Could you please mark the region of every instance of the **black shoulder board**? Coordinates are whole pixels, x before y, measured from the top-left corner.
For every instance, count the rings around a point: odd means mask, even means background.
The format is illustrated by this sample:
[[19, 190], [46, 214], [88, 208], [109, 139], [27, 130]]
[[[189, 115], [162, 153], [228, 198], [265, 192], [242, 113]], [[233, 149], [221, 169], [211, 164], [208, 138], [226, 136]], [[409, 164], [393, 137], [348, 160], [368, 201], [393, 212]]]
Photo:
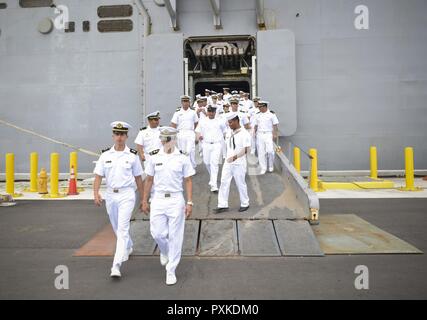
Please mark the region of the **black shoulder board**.
[[179, 150], [181, 154], [186, 155], [188, 154], [186, 153], [181, 150]]
[[271, 110], [269, 111], [274, 114], [275, 114], [275, 112]]
[[137, 150], [131, 148], [130, 151], [131, 153], [136, 154], [137, 154]]
[[182, 110], [181, 109], [181, 107], [179, 107], [175, 110], [178, 111]]
[[190, 108], [191, 110], [195, 110], [195, 107], [191, 106]]
[[102, 150], [101, 152], [103, 153], [111, 149], [109, 148], [111, 147], [103, 149]]
[[140, 131], [144, 130], [148, 127], [146, 126], [141, 128], [140, 127]]

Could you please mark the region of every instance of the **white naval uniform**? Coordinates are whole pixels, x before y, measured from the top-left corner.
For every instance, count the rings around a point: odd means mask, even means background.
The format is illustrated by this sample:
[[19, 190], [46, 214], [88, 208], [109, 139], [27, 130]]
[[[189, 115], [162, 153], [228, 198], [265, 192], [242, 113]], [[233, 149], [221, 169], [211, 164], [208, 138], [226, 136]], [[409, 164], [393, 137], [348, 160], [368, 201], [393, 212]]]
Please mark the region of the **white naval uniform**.
[[178, 148], [183, 152], [190, 157], [191, 165], [192, 163], [193, 168], [196, 168], [195, 151], [195, 131], [194, 133], [195, 125], [199, 120], [196, 111], [190, 108], [186, 110], [179, 108], [174, 114], [171, 121], [174, 124], [176, 124], [178, 130], [177, 139]]
[[273, 126], [278, 124], [279, 122], [275, 114], [268, 109], [265, 113], [259, 112], [256, 115], [254, 123], [257, 127], [256, 135], [257, 137], [258, 159], [261, 171], [267, 171], [267, 157], [270, 170], [273, 169], [274, 163], [274, 157], [273, 130]]
[[183, 241], [185, 222], [185, 201], [183, 195], [183, 179], [192, 176], [195, 172], [188, 157], [182, 154], [177, 148], [170, 154], [165, 153], [163, 147], [158, 153], [150, 158], [146, 166], [146, 174], [154, 177], [153, 182], [150, 209], [150, 231], [162, 254], [168, 256], [169, 263], [165, 266], [168, 273], [175, 273], [175, 270], [180, 260]]
[[209, 186], [217, 190], [217, 181], [218, 173], [222, 150], [224, 138], [225, 133], [227, 128], [223, 120], [219, 118], [210, 119], [208, 116], [200, 121], [196, 129], [196, 133], [198, 133], [204, 138], [201, 142], [203, 145], [203, 160], [206, 167], [210, 175]]
[[240, 126], [245, 129], [244, 127], [248, 124], [250, 124], [250, 122], [249, 118], [248, 113], [242, 110], [240, 110], [238, 114], [240, 119]]
[[247, 164], [246, 155], [239, 158], [233, 162], [230, 163], [226, 160], [240, 152], [245, 148], [250, 147], [251, 143], [251, 138], [249, 133], [244, 128], [240, 128], [237, 132], [232, 132], [232, 130], [228, 130], [226, 137], [226, 146], [227, 150], [226, 155], [226, 159], [222, 168], [221, 183], [218, 198], [218, 208], [227, 208], [228, 206], [229, 191], [232, 178], [234, 178], [239, 192], [241, 207], [249, 207], [249, 200], [245, 178], [247, 170]]
[[211, 105], [213, 102], [212, 98], [209, 94], [209, 96], [207, 96], [207, 105]]
[[[199, 119], [202, 119], [206, 117], [207, 109], [207, 105], [205, 106], [197, 106], [195, 110], [196, 111], [202, 110], [205, 112], [200, 111], [198, 115]], [[196, 113], [197, 115], [197, 112]]]
[[250, 109], [254, 108], [254, 104], [252, 100], [248, 99], [247, 100], [243, 99], [239, 102], [239, 106], [240, 106], [242, 110], [249, 112]]
[[[231, 111], [225, 112], [224, 110], [217, 115], [217, 119], [221, 120], [224, 124], [226, 129], [225, 128], [225, 133], [230, 130], [227, 118], [226, 119], [227, 114]], [[223, 139], [222, 142], [222, 157], [225, 158], [226, 156], [226, 148], [225, 139]]]
[[114, 146], [102, 153], [95, 166], [94, 173], [99, 176], [106, 178], [107, 191], [105, 197], [107, 211], [113, 229], [117, 238], [115, 255], [114, 256], [113, 266], [120, 266], [122, 262], [126, 261], [128, 257], [128, 253], [133, 244], [129, 234], [130, 221], [135, 202], [135, 192], [136, 188], [135, 177], [143, 176], [143, 170], [138, 156], [135, 150], [131, 150], [126, 146], [124, 151], [116, 151]]
[[229, 103], [229, 99], [233, 96], [229, 93], [223, 95], [223, 100], [228, 103]]
[[150, 153], [156, 150], [158, 150], [162, 148], [162, 144], [159, 137], [160, 133], [160, 127], [153, 128], [149, 127], [147, 127], [140, 130], [134, 142], [134, 143], [139, 145], [143, 147], [145, 159], [147, 161], [150, 156], [151, 156]]
[[255, 129], [255, 123], [256, 117], [258, 110], [256, 107], [254, 107], [249, 110], [250, 121], [251, 131], [250, 130], [251, 138], [251, 154], [253, 154], [254, 155], [257, 149], [257, 145]]

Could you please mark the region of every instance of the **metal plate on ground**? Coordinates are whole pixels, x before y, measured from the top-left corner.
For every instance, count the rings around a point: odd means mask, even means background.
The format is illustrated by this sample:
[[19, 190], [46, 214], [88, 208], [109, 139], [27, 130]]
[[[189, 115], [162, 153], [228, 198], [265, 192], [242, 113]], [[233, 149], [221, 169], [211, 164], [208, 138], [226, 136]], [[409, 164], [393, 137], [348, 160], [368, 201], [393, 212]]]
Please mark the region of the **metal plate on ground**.
[[154, 240], [151, 235], [150, 230], [150, 222], [143, 220], [136, 220], [131, 222], [130, 230], [130, 234], [133, 242], [133, 255], [152, 255], [155, 249], [156, 245]]
[[239, 246], [241, 255], [248, 256], [280, 256], [281, 252], [278, 244], [273, 225], [271, 220], [240, 220], [238, 224]]
[[199, 246], [199, 256], [224, 256], [237, 255], [238, 251], [237, 237], [236, 222], [232, 220], [203, 220], [201, 223]]
[[198, 220], [187, 220], [186, 223], [185, 227], [184, 240], [182, 252], [182, 255], [189, 256], [195, 255], [197, 250], [197, 246], [199, 230], [200, 221]]
[[389, 233], [384, 231], [355, 215], [351, 214], [336, 214], [332, 215], [322, 215], [318, 226], [313, 226], [313, 230], [319, 242], [322, 251], [326, 254], [395, 254], [422, 253], [419, 249]]
[[274, 224], [278, 241], [283, 254], [286, 256], [322, 256], [324, 255], [322, 251], [311, 227], [307, 221], [275, 220]]
[[[200, 221], [198, 220], [188, 220], [186, 221], [185, 230], [182, 251], [182, 255], [185, 256], [192, 256], [196, 255], [197, 251], [197, 247], [199, 231]], [[157, 245], [155, 250], [154, 255], [158, 255], [160, 254], [158, 246]]]

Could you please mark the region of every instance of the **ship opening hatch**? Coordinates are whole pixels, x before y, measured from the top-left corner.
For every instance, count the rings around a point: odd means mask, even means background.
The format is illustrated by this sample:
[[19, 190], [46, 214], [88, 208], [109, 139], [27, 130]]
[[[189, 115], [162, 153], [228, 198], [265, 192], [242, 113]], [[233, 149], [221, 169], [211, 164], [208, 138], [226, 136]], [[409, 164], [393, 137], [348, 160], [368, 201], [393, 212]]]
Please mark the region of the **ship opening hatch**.
[[252, 93], [251, 79], [253, 71], [253, 58], [256, 54], [255, 37], [244, 34], [243, 36], [200, 37], [192, 37], [185, 40], [184, 45], [184, 56], [187, 60], [188, 66], [188, 89], [191, 96], [198, 94], [203, 94], [205, 89], [213, 90], [217, 92], [222, 92], [222, 88], [228, 87], [234, 90], [240, 90]]

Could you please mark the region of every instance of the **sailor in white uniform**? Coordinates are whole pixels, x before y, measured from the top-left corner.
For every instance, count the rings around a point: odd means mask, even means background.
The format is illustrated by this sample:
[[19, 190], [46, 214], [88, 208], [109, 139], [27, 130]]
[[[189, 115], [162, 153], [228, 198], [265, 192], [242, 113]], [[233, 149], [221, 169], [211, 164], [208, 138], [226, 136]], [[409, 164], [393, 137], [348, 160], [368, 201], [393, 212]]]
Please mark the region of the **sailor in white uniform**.
[[194, 110], [196, 111], [197, 115], [199, 118], [199, 120], [205, 118], [207, 115], [207, 98], [204, 96], [198, 99], [197, 107]]
[[213, 94], [212, 96], [211, 94], [212, 101], [211, 106], [212, 106], [217, 109], [219, 107], [218, 104], [218, 96], [217, 94]]
[[255, 97], [253, 98], [254, 106], [251, 112], [249, 113], [251, 130], [251, 154], [254, 155], [257, 149], [256, 143], [257, 144], [256, 140], [255, 127], [255, 123], [256, 115], [259, 111], [258, 106], [258, 102], [262, 99], [259, 97]]
[[190, 157], [190, 160], [194, 169], [196, 168], [195, 149], [195, 134], [194, 130], [199, 120], [196, 111], [190, 108], [190, 97], [186, 95], [181, 96], [181, 107], [177, 109], [172, 118], [171, 123], [171, 127], [178, 129], [177, 141], [179, 150], [180, 150], [185, 154]]
[[134, 142], [136, 145], [141, 161], [146, 161], [149, 157], [158, 152], [162, 145], [161, 144], [159, 136], [160, 132], [159, 129], [160, 113], [158, 110], [147, 115], [148, 125], [149, 126], [141, 128]]
[[[190, 216], [192, 212], [192, 181], [191, 177], [195, 172], [188, 157], [182, 154], [176, 147], [176, 141], [177, 129], [170, 127], [162, 127], [160, 136], [163, 146], [159, 152], [147, 161], [146, 170], [147, 177], [145, 183], [144, 197], [142, 203], [143, 212], [147, 214], [150, 213], [150, 231], [160, 250], [160, 261], [162, 266], [166, 266], [166, 285], [172, 285], [177, 282], [175, 271], [180, 261], [184, 234], [185, 218]], [[185, 184], [187, 202], [185, 202], [183, 194], [183, 181]], [[148, 203], [148, 196], [151, 192], [151, 204]]]
[[116, 121], [111, 124], [113, 131], [114, 146], [103, 150], [94, 170], [95, 177], [94, 186], [94, 200], [96, 205], [100, 206], [102, 202], [102, 198], [99, 192], [102, 178], [106, 177], [107, 190], [105, 196], [107, 212], [113, 229], [117, 237], [116, 248], [110, 277], [121, 277], [120, 268], [122, 263], [128, 260], [129, 256], [132, 252], [132, 248], [133, 244], [129, 233], [130, 225], [130, 221], [135, 202], [135, 190], [137, 186], [141, 200], [143, 196], [143, 170], [136, 150], [129, 149], [126, 145], [128, 131], [131, 126], [125, 122], [121, 121]]
[[218, 192], [217, 182], [219, 166], [221, 159], [222, 148], [225, 134], [227, 128], [223, 120], [215, 117], [216, 113], [216, 109], [212, 106], [208, 106], [208, 117], [200, 121], [196, 129], [197, 138], [203, 145], [203, 161], [209, 173], [210, 177], [209, 184], [211, 192]]
[[221, 109], [217, 109], [216, 112], [216, 117], [222, 120], [226, 125], [227, 128], [228, 126], [228, 122], [225, 117], [225, 116], [229, 111], [230, 113], [230, 106], [228, 102], [224, 102]]
[[234, 177], [239, 193], [240, 199], [240, 205], [239, 212], [243, 212], [249, 209], [249, 200], [245, 178], [247, 170], [247, 165], [246, 156], [249, 151], [251, 143], [251, 138], [248, 132], [240, 126], [240, 122], [238, 114], [234, 112], [227, 113], [227, 119], [231, 130], [228, 131], [226, 135], [226, 160], [222, 168], [221, 183], [218, 198], [218, 208], [214, 211], [217, 213], [228, 211], [228, 201], [231, 181]]
[[223, 110], [222, 109], [223, 105], [225, 102], [223, 98], [223, 94], [221, 93], [219, 93], [217, 94], [218, 98], [216, 105], [217, 105], [217, 109]]
[[197, 110], [198, 102], [198, 101], [201, 97], [201, 95], [199, 94], [197, 94], [193, 103], [192, 108], [196, 110]]
[[243, 100], [240, 101], [239, 105], [241, 105], [243, 110], [244, 110], [250, 114], [254, 112], [254, 105], [253, 101], [249, 99], [249, 93], [245, 93], [247, 92], [243, 93]]
[[[226, 128], [226, 132], [230, 130], [228, 123], [227, 116], [229, 112], [230, 114], [230, 106], [228, 102], [226, 102], [223, 104], [223, 108], [221, 112], [220, 110], [219, 113], [217, 109], [217, 115], [216, 117], [221, 120], [224, 124]], [[222, 156], [224, 160], [226, 156], [226, 146], [225, 141], [223, 138], [222, 145]]]
[[234, 112], [238, 114], [239, 116], [240, 122], [240, 126], [241, 126], [248, 130], [250, 129], [250, 122], [248, 116], [248, 114], [242, 110], [239, 110], [239, 101], [235, 98], [231, 98], [230, 101], [230, 105], [231, 109], [230, 112]]
[[256, 115], [254, 123], [255, 125], [255, 131], [257, 139], [258, 157], [259, 164], [261, 169], [261, 174], [265, 174], [268, 164], [268, 171], [273, 173], [274, 167], [274, 146], [273, 141], [277, 138], [279, 121], [276, 115], [272, 110], [268, 110], [268, 102], [264, 101], [259, 101], [258, 105], [260, 110]]
[[231, 98], [230, 89], [231, 88], [225, 87], [227, 88], [223, 88], [223, 98], [224, 102], [228, 102], [229, 104], [229, 99]]
[[211, 104], [212, 103], [211, 92], [209, 89], [205, 89], [205, 96], [207, 100], [207, 104]]

